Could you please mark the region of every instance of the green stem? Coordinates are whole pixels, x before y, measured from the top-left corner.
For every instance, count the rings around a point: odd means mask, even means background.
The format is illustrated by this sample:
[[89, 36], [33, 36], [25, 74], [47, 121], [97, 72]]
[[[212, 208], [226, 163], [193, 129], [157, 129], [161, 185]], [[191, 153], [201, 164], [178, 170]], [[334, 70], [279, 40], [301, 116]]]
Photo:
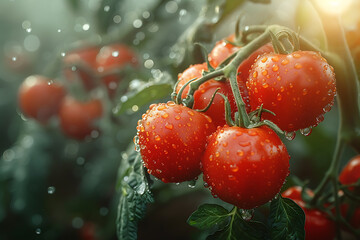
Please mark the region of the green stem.
[[321, 195], [325, 189], [328, 183], [334, 179], [337, 181], [337, 176], [341, 158], [340, 157], [345, 146], [345, 143], [341, 137], [338, 137], [336, 142], [335, 149], [332, 160], [330, 166], [321, 182], [318, 186], [314, 191], [314, 196], [310, 203], [312, 205], [316, 205], [317, 202]]

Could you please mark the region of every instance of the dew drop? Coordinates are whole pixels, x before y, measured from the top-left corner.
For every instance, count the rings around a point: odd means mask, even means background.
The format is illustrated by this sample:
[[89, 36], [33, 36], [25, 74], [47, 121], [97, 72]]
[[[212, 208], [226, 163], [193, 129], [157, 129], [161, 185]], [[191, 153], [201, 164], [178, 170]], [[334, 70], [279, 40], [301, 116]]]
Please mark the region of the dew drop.
[[282, 65], [286, 65], [290, 62], [286, 59], [285, 59], [281, 61], [281, 62]]
[[191, 188], [195, 188], [196, 184], [196, 180], [195, 179], [188, 182], [188, 187]]
[[254, 214], [254, 209], [240, 209], [240, 214], [243, 219], [243, 220], [247, 221], [251, 220]]
[[171, 130], [173, 129], [173, 125], [169, 123], [166, 123], [165, 128]]
[[277, 95], [277, 100], [280, 101], [282, 100], [282, 96], [279, 92]]
[[276, 72], [279, 70], [279, 66], [278, 65], [274, 65], [272, 69], [275, 73]]
[[262, 75], [264, 76], [268, 75], [268, 71], [267, 70], [263, 70], [265, 71], [262, 71]]
[[312, 128], [311, 127], [307, 127], [309, 128], [300, 129], [301, 134], [305, 136], [309, 136], [311, 134], [312, 130]]
[[295, 69], [301, 69], [302, 67], [303, 66], [299, 63], [296, 63], [294, 66]]
[[40, 235], [42, 231], [41, 230], [40, 228], [36, 228], [35, 233], [38, 235]]
[[48, 194], [54, 194], [56, 189], [54, 186], [50, 186], [50, 188], [49, 186], [47, 190]]
[[295, 132], [285, 132], [285, 138], [291, 141], [292, 140], [295, 138], [296, 134]]
[[330, 104], [327, 104], [323, 109], [323, 110], [325, 113], [330, 111], [332, 106], [331, 102]]
[[169, 114], [168, 113], [164, 113], [161, 117], [165, 119], [169, 117]]

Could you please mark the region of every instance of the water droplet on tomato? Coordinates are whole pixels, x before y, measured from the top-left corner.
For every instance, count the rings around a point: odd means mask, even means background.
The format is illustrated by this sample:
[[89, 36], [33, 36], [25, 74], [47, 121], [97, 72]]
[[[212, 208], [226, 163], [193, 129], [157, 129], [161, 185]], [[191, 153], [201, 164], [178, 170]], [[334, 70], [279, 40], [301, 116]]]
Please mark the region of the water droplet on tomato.
[[279, 66], [278, 65], [274, 65], [272, 68], [273, 71], [276, 72], [279, 70]]
[[282, 96], [279, 92], [277, 95], [277, 100], [280, 101], [282, 100]]
[[173, 125], [169, 123], [166, 123], [165, 128], [171, 130], [173, 129]]
[[192, 116], [194, 116], [194, 112], [192, 111], [188, 111], [188, 114]]
[[252, 75], [254, 77], [252, 78], [257, 78], [258, 76], [258, 72], [256, 71], [254, 71]]
[[180, 120], [182, 118], [178, 115], [176, 115], [175, 118], [176, 120]]
[[169, 117], [169, 114], [168, 113], [164, 113], [161, 117], [165, 119]]
[[160, 141], [161, 139], [162, 138], [158, 135], [156, 135], [155, 138], [156, 141]]
[[203, 183], [205, 184], [203, 184], [205, 188], [208, 188], [209, 186], [210, 185], [206, 182]]
[[312, 128], [311, 127], [307, 127], [309, 128], [300, 129], [301, 134], [305, 136], [309, 136], [311, 134], [312, 130]]
[[265, 71], [262, 71], [262, 75], [264, 76], [268, 75], [268, 71], [267, 70], [263, 70]]
[[215, 154], [216, 157], [219, 157], [220, 155], [219, 151], [218, 153], [217, 151]]
[[263, 88], [268, 88], [269, 87], [268, 82], [267, 84], [266, 82], [262, 84]]
[[332, 107], [332, 103], [328, 104], [323, 108], [323, 110], [325, 113], [330, 111]]
[[232, 175], [228, 175], [228, 179], [231, 181], [237, 180], [236, 179], [236, 177]]
[[285, 59], [281, 61], [281, 62], [282, 65], [286, 65], [290, 62], [286, 59]]
[[285, 132], [285, 138], [291, 141], [292, 140], [295, 138], [296, 134], [295, 132]]
[[301, 69], [302, 67], [303, 66], [299, 63], [296, 63], [294, 66], [295, 69]]
[[240, 209], [240, 214], [243, 220], [248, 221], [252, 219], [254, 214], [254, 209]]
[[305, 87], [302, 91], [302, 95], [305, 95], [303, 96], [307, 95], [308, 91]]
[[227, 147], [228, 145], [227, 141], [226, 143], [225, 141], [222, 145], [224, 146], [222, 147]]
[[191, 188], [195, 188], [196, 184], [196, 180], [195, 179], [188, 182], [188, 187]]

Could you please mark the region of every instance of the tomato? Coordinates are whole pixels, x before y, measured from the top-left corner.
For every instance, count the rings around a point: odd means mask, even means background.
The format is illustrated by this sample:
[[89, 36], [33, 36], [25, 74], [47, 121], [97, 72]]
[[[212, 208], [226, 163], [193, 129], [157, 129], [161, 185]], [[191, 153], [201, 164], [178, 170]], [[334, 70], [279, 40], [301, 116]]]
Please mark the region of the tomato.
[[289, 173], [289, 156], [285, 146], [273, 130], [265, 126], [251, 129], [225, 126], [219, 129], [209, 137], [207, 147], [202, 160], [203, 176], [213, 195], [217, 196], [224, 201], [234, 205], [242, 209], [251, 209], [266, 203], [275, 197], [279, 191]]
[[33, 118], [44, 124], [48, 122], [51, 117], [57, 114], [61, 101], [65, 95], [65, 90], [63, 86], [57, 83], [52, 83], [52, 80], [40, 75], [34, 75], [26, 78], [19, 88], [18, 95], [18, 99], [20, 108], [24, 114], [28, 117]]
[[84, 240], [94, 240], [99, 239], [96, 236], [96, 231], [97, 227], [96, 227], [95, 223], [91, 222], [85, 222], [81, 229], [79, 231], [79, 239]]
[[102, 82], [107, 86], [108, 93], [111, 98], [115, 96], [116, 90], [120, 80], [119, 74], [114, 73], [114, 71], [120, 70], [127, 65], [133, 66], [134, 67], [138, 65], [138, 61], [136, 56], [134, 52], [127, 46], [122, 44], [114, 44], [110, 45], [102, 47], [97, 57], [97, 71], [101, 74], [105, 74], [102, 78]]
[[[213, 95], [217, 88], [221, 89], [218, 92], [223, 94], [228, 97], [232, 111], [235, 112], [237, 109], [234, 97], [231, 88], [230, 84], [228, 80], [223, 81], [209, 80], [201, 85], [195, 92], [194, 95], [194, 102], [193, 109], [204, 109], [209, 103]], [[225, 115], [225, 110], [224, 99], [220, 95], [216, 95], [212, 104], [209, 109], [204, 113], [209, 116], [210, 116], [216, 126], [222, 126], [226, 124]], [[178, 75], [179, 81], [176, 90], [177, 94], [183, 85], [187, 82], [194, 78], [199, 78], [202, 76], [202, 72], [207, 70], [207, 66], [206, 63], [200, 64], [192, 65], [182, 73]], [[245, 89], [246, 91], [246, 87], [243, 82], [239, 82], [239, 87], [241, 91]], [[189, 87], [188, 85], [183, 92], [182, 99], [186, 97]], [[244, 101], [247, 102], [247, 91], [245, 92], [241, 92]], [[247, 104], [247, 110], [250, 110], [250, 106], [251, 105]]]
[[264, 108], [274, 112], [276, 116], [264, 112], [263, 117], [272, 121], [276, 124], [283, 130], [289, 132], [309, 128], [318, 125], [323, 119], [323, 115], [330, 110], [333, 103], [336, 92], [335, 77], [333, 69], [319, 53], [308, 51], [297, 51], [287, 55], [271, 53], [265, 54], [256, 61], [253, 66], [247, 82], [251, 107], [252, 110], [257, 109], [262, 103]]
[[[232, 45], [232, 44], [226, 41], [227, 40], [233, 42], [235, 37], [234, 35], [230, 35], [227, 39], [217, 42], [215, 46], [208, 56], [209, 61], [212, 67], [216, 68], [225, 60], [242, 47]], [[238, 68], [238, 78], [242, 79], [245, 83], [248, 78], [251, 67], [254, 63], [257, 58], [262, 55], [268, 53], [274, 52], [273, 45], [269, 43], [262, 46], [253, 52], [249, 57], [242, 61]], [[238, 79], [239, 83], [240, 79]]]
[[71, 138], [82, 140], [91, 135], [94, 131], [98, 131], [94, 123], [101, 117], [103, 113], [103, 109], [102, 102], [98, 99], [94, 99], [84, 102], [78, 101], [72, 97], [68, 96], [62, 102], [60, 107], [59, 116], [61, 128], [65, 135]]
[[72, 51], [66, 54], [63, 60], [65, 68], [64, 73], [66, 77], [69, 81], [74, 81], [79, 78], [84, 86], [85, 90], [91, 90], [97, 86], [95, 73], [96, 75], [97, 65], [96, 58], [99, 52], [99, 48], [96, 46], [89, 46], [91, 47], [86, 47]]
[[217, 67], [225, 60], [238, 50], [240, 49], [240, 47], [232, 45], [231, 43], [227, 42], [227, 40], [231, 42], [235, 40], [235, 35], [231, 35], [225, 39], [218, 41], [208, 56], [209, 63], [210, 63], [212, 67], [216, 68]]
[[305, 216], [305, 228], [306, 240], [313, 240], [324, 239], [331, 240], [335, 238], [336, 234], [336, 226], [334, 222], [328, 218], [326, 214], [318, 210], [314, 209], [307, 209], [301, 197], [301, 187], [291, 187], [282, 193], [282, 196], [293, 200], [304, 210]]
[[[341, 184], [345, 185], [349, 184], [353, 184], [357, 182], [360, 178], [360, 155], [356, 155], [358, 156], [353, 157], [346, 165], [341, 172], [339, 176], [339, 180]], [[350, 187], [349, 189], [354, 190], [354, 187]]]
[[200, 174], [200, 164], [201, 158], [205, 149], [206, 137], [216, 130], [212, 122], [211, 118], [203, 114], [181, 105], [178, 105], [173, 102], [168, 102], [155, 105], [151, 105], [149, 110], [144, 114], [137, 126], [140, 152], [144, 162], [145, 167], [147, 168], [149, 173], [160, 179], [164, 182], [180, 182], [193, 179]]

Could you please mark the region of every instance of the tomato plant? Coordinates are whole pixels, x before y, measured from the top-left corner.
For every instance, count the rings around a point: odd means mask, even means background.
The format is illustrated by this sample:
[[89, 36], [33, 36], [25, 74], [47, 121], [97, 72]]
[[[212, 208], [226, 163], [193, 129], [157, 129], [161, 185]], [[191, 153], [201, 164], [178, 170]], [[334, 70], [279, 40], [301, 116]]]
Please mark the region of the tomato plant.
[[[198, 89], [194, 94], [194, 104], [193, 108], [200, 110], [206, 108], [216, 90], [219, 89], [218, 92], [224, 94], [229, 100], [231, 108], [235, 113], [236, 107], [235, 100], [228, 80], [224, 79], [220, 81], [214, 80], [210, 80], [200, 85]], [[209, 109], [204, 113], [209, 116], [210, 116], [216, 126], [222, 126], [226, 124], [225, 115], [225, 110], [224, 99], [220, 95], [216, 95]], [[207, 67], [206, 63], [200, 64], [192, 65], [188, 68], [182, 73], [178, 75], [178, 81], [176, 89], [176, 93], [179, 93], [180, 89], [189, 81], [195, 78], [200, 78], [203, 72], [207, 71]], [[248, 98], [245, 84], [241, 80], [237, 83], [242, 91], [243, 100]], [[186, 98], [190, 86], [186, 86], [182, 94], [182, 98]], [[250, 105], [247, 105], [247, 110], [250, 110]]]
[[331, 109], [336, 91], [334, 70], [319, 53], [307, 51], [298, 51], [287, 55], [271, 53], [264, 55], [255, 62], [250, 73], [247, 85], [252, 110], [257, 109], [260, 105], [276, 114], [275, 116], [268, 113], [264, 113], [263, 117], [272, 121], [276, 124], [283, 130], [289, 132], [313, 127], [319, 124], [323, 119], [323, 115]]
[[33, 118], [44, 124], [48, 122], [48, 121], [52, 116], [56, 115], [59, 109], [60, 103], [65, 95], [65, 89], [61, 84], [55, 83], [51, 79], [38, 75], [33, 75], [26, 78], [21, 85], [18, 92], [18, 97], [19, 105], [21, 109], [25, 116]]
[[289, 173], [289, 156], [285, 146], [275, 132], [266, 127], [248, 129], [236, 127], [224, 127], [217, 130], [209, 139], [208, 144], [202, 162], [204, 176], [204, 180], [208, 185], [212, 193], [221, 199], [242, 209], [251, 209], [264, 204], [274, 198], [279, 191], [283, 184], [285, 179]]
[[[336, 226], [334, 222], [328, 218], [326, 214], [316, 209], [310, 209], [306, 208], [305, 204], [301, 197], [301, 193], [302, 189], [301, 187], [291, 187], [281, 194], [284, 197], [289, 198], [293, 200], [304, 210], [305, 214], [305, 232], [307, 240], [326, 239], [330, 240], [335, 238], [336, 234], [335, 232]], [[311, 194], [311, 191], [308, 192]]]
[[78, 140], [83, 140], [88, 137], [94, 133], [98, 136], [98, 130], [96, 126], [96, 122], [103, 114], [103, 108], [101, 100], [97, 99], [93, 99], [86, 101], [80, 101], [68, 95], [62, 102], [60, 106], [59, 114], [60, 124], [61, 128], [65, 135]]
[[[342, 182], [340, 183], [345, 185], [349, 184], [353, 184], [357, 182], [360, 178], [360, 155], [356, 155], [358, 156], [353, 157], [346, 165], [341, 172], [339, 176], [339, 181]], [[354, 187], [352, 187], [349, 189], [354, 189]]]
[[205, 149], [206, 137], [213, 132], [215, 128], [210, 117], [180, 105], [178, 105], [173, 102], [168, 102], [150, 106], [150, 109], [143, 116], [138, 125], [138, 142], [142, 158], [149, 173], [160, 179], [164, 182], [180, 182], [188, 180], [192, 180], [200, 174], [200, 159]]

